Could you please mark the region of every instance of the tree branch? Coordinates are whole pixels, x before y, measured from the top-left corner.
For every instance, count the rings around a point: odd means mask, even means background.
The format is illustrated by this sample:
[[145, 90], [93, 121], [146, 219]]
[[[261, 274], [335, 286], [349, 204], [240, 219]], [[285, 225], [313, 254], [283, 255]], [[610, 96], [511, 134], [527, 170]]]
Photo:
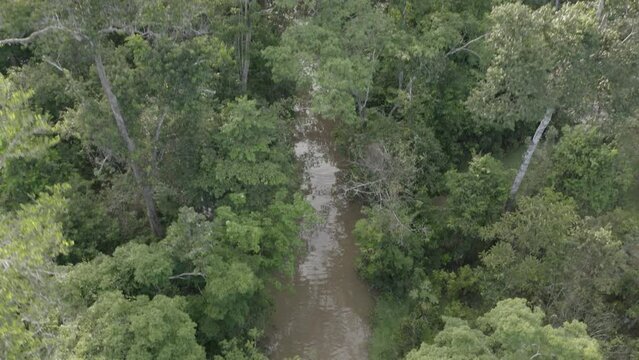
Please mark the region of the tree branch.
[[482, 39], [488, 35], [488, 33], [485, 33], [476, 38], [469, 41], [460, 47], [453, 49], [446, 53], [446, 57], [454, 54], [460, 51], [468, 51], [474, 54], [479, 57], [479, 55], [475, 52], [467, 48], [470, 46], [470, 45]]
[[633, 30], [632, 32], [631, 32], [622, 40], [620, 44], [623, 44], [631, 38], [635, 33]]
[[596, 15], [597, 21], [601, 24], [603, 23], [604, 17], [605, 0], [599, 0], [597, 7]]
[[117, 27], [115, 26], [108, 26], [110, 27], [99, 30], [99, 33], [104, 34], [116, 33], [121, 34], [126, 34], [130, 35], [135, 34], [141, 35], [141, 36], [146, 38], [148, 37], [152, 38], [157, 37], [156, 33], [150, 30], [141, 31], [132, 26]]
[[153, 141], [153, 148], [151, 156], [152, 158], [152, 170], [155, 177], [159, 177], [159, 164], [161, 160], [159, 141], [160, 142], [161, 131], [164, 120], [166, 116], [166, 113], [163, 113], [160, 117], [159, 123], [157, 125]]
[[198, 276], [204, 278], [206, 278], [205, 274], [200, 272], [188, 272], [177, 275], [175, 275], [168, 278], [172, 280], [175, 279], [187, 279], [191, 277]]
[[62, 30], [66, 30], [66, 28], [62, 26], [58, 25], [51, 25], [42, 29], [35, 31], [28, 36], [23, 38], [12, 38], [0, 40], [0, 46], [7, 45], [21, 44], [22, 45], [28, 44], [36, 38], [42, 35], [52, 31]]
[[65, 73], [65, 69], [57, 62], [53, 62], [53, 61], [49, 59], [45, 56], [44, 58], [43, 56], [43, 61], [47, 63], [52, 66], [58, 70], [63, 73]]
[[374, 184], [379, 183], [385, 180], [386, 179], [376, 179], [378, 180], [371, 181], [364, 183], [360, 183], [350, 187], [343, 189], [343, 193], [347, 195], [351, 192], [358, 193], [363, 191], [359, 190], [359, 189], [367, 187], [368, 187]]

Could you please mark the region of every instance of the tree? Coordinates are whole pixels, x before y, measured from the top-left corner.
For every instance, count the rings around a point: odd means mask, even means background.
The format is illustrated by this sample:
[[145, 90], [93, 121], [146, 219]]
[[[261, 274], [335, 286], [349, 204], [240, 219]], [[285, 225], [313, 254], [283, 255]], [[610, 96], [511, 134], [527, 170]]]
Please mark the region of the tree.
[[480, 83], [468, 100], [468, 107], [490, 127], [513, 129], [517, 126], [529, 125], [545, 113], [536, 130], [510, 191], [508, 208], [512, 208], [515, 198], [539, 141], [559, 107], [564, 111], [577, 113], [577, 117], [590, 109], [590, 105], [597, 96], [597, 84], [600, 79], [596, 69], [598, 49], [596, 39], [601, 37], [594, 14], [582, 3], [564, 5], [559, 11], [547, 6], [534, 10], [523, 4], [505, 4], [494, 8], [491, 15], [494, 25], [487, 38], [487, 42], [494, 52], [491, 63], [487, 70], [485, 80]]
[[240, 82], [242, 91], [246, 93], [249, 74], [251, 51], [251, 39], [253, 30], [252, 27], [252, 19], [251, 6], [253, 2], [252, 0], [241, 0], [240, 5], [240, 12], [243, 19], [243, 30], [238, 34], [237, 47], [238, 58], [240, 67]]
[[7, 161], [12, 159], [37, 157], [58, 141], [58, 136], [52, 136], [53, 129], [47, 121], [47, 117], [30, 109], [29, 101], [33, 93], [19, 89], [6, 76], [0, 75], [0, 171], [4, 167]]
[[[92, 14], [90, 10], [98, 10], [94, 4], [86, 4], [85, 8], [79, 3], [77, 7], [68, 9], [58, 8], [61, 4], [53, 3], [38, 9], [38, 13], [43, 13], [49, 16], [43, 19], [46, 25], [34, 31], [26, 37], [5, 39], [0, 41], [0, 45], [11, 45], [16, 44], [27, 45], [39, 38], [53, 32], [60, 32], [64, 35], [70, 35], [74, 39], [91, 49], [93, 59], [100, 82], [114, 118], [121, 138], [129, 152], [131, 159], [136, 151], [136, 145], [131, 137], [118, 100], [113, 91], [110, 81], [107, 76], [100, 51], [96, 47], [101, 30], [93, 26], [102, 25], [105, 20], [94, 23], [96, 14]], [[150, 225], [153, 232], [160, 237], [162, 233], [152, 190], [149, 186], [140, 166], [135, 160], [130, 163], [135, 179], [140, 187], [145, 204]], [[69, 17], [61, 18], [53, 14], [60, 10]], [[83, 28], [89, 31], [88, 33], [83, 32]]]
[[469, 164], [468, 171], [461, 173], [453, 169], [446, 174], [446, 185], [449, 192], [448, 201], [448, 227], [457, 230], [465, 236], [477, 236], [481, 227], [491, 223], [498, 218], [501, 213], [502, 205], [507, 196], [507, 189], [506, 185], [510, 177], [508, 171], [504, 169], [503, 165], [489, 155], [475, 156]]
[[106, 292], [118, 291], [126, 297], [183, 294], [188, 302], [188, 313], [198, 325], [198, 342], [206, 347], [216, 349], [222, 340], [241, 336], [257, 322], [265, 309], [263, 290], [266, 284], [277, 280], [270, 276], [279, 272], [292, 276], [294, 269], [294, 255], [300, 247], [298, 235], [300, 220], [309, 214], [309, 206], [298, 196], [290, 204], [279, 196], [260, 213], [236, 209], [243, 204], [242, 196], [234, 196], [235, 206], [221, 206], [215, 210], [215, 219], [211, 220], [189, 208], [182, 208], [177, 219], [169, 228], [165, 239], [150, 245], [131, 242], [117, 248], [112, 256], [98, 256], [90, 262], [73, 265], [64, 283], [65, 301], [82, 315], [82, 307], [93, 307]]
[[[259, 93], [253, 90], [270, 85], [271, 78], [265, 78], [264, 74], [270, 77], [270, 69], [263, 66], [260, 49], [278, 41], [279, 34], [291, 19], [285, 17], [274, 9], [276, 5], [273, 0], [216, 0], [210, 2], [208, 15], [210, 24], [210, 31], [223, 41], [234, 50], [235, 70], [234, 84], [228, 84], [235, 88], [239, 82], [239, 93], [244, 96], [250, 92], [254, 95], [269, 97], [269, 93]], [[266, 91], [272, 91], [275, 89], [271, 88]], [[249, 82], [249, 74], [252, 80]]]
[[630, 237], [623, 239], [611, 231], [607, 223], [595, 222], [579, 217], [575, 201], [549, 189], [534, 197], [521, 197], [517, 211], [503, 214], [500, 220], [487, 228], [484, 233], [485, 239], [494, 245], [481, 256], [481, 291], [486, 300], [493, 301], [506, 297], [525, 297], [533, 303], [542, 307], [551, 318], [553, 324], [576, 319], [586, 323], [593, 335], [609, 350], [611, 345], [624, 336], [622, 321], [631, 305], [626, 302], [625, 288], [636, 287], [636, 280], [631, 281], [634, 285], [627, 283], [634, 273], [631, 257], [624, 249], [637, 241]]
[[[54, 267], [54, 257], [65, 252], [71, 243], [64, 239], [60, 220], [66, 209], [66, 202], [62, 196], [65, 186], [55, 186], [45, 193], [41, 193], [35, 202], [21, 205], [15, 212], [0, 213], [0, 279], [0, 356], [5, 359], [34, 358], [48, 357], [56, 350], [57, 318], [61, 310], [59, 295], [56, 291], [56, 284], [59, 279]], [[20, 90], [7, 78], [0, 74], [0, 171], [4, 170], [5, 161], [13, 159], [38, 157], [57, 141], [58, 137], [51, 137], [52, 128], [48, 123], [46, 117], [31, 110], [29, 102], [32, 92]]]
[[[130, 136], [117, 98], [113, 92], [111, 84], [107, 76], [101, 55], [97, 53], [94, 58], [96, 68], [100, 82], [104, 91], [121, 137], [125, 143], [129, 152], [129, 156], [133, 156], [136, 152], [136, 144]], [[136, 180], [141, 189], [144, 202], [146, 206], [147, 215], [152, 232], [158, 237], [162, 237], [163, 233], [153, 197], [153, 190], [149, 185], [145, 175], [137, 162], [132, 161], [130, 165]]]
[[[212, 193], [214, 197], [220, 198], [229, 193], [262, 193], [263, 197], [267, 202], [268, 197], [273, 195], [273, 190], [279, 189], [290, 183], [290, 150], [286, 148], [286, 140], [278, 130], [279, 127], [284, 126], [275, 109], [259, 109], [255, 101], [244, 98], [238, 98], [235, 102], [231, 102], [226, 105], [221, 114], [221, 123], [213, 137], [211, 145], [217, 151], [202, 155], [201, 183], [205, 184], [205, 188]], [[250, 197], [257, 200], [259, 196]]]
[[578, 321], [566, 322], [560, 327], [554, 327], [550, 325], [543, 325], [544, 312], [537, 308], [531, 310], [526, 304], [526, 299], [516, 298], [501, 301], [491, 310], [476, 321], [478, 328], [472, 328], [468, 322], [457, 318], [445, 318], [446, 326], [436, 337], [433, 344], [423, 344], [418, 350], [414, 350], [406, 356], [405, 360], [452, 359], [526, 359], [531, 358], [602, 359], [597, 342], [589, 337], [586, 332], [586, 326]]
[[256, 341], [259, 334], [257, 331], [251, 330], [249, 340], [242, 344], [238, 339], [233, 339], [229, 341], [225, 341], [222, 345], [223, 349], [223, 355], [214, 357], [214, 360], [267, 360], [267, 357], [258, 351], [256, 347]]
[[[27, 45], [37, 41], [38, 49], [47, 56], [55, 57], [68, 47], [75, 47], [74, 51], [81, 51], [86, 58], [82, 58], [79, 65], [76, 60], [74, 66], [80, 66], [79, 72], [86, 76], [87, 58], [90, 58], [98, 78], [103, 98], [115, 123], [120, 143], [124, 148], [124, 156], [139, 189], [152, 233], [159, 238], [163, 237], [164, 231], [159, 217], [152, 180], [141, 159], [139, 141], [135, 139], [134, 130], [140, 126], [134, 122], [139, 119], [132, 115], [140, 115], [131, 109], [136, 105], [134, 99], [128, 99], [125, 89], [116, 89], [112, 83], [112, 78], [107, 71], [108, 67], [104, 60], [114, 55], [115, 40], [124, 35], [138, 34], [146, 38], [163, 39], [173, 37], [178, 39], [195, 37], [207, 34], [206, 24], [201, 23], [198, 19], [206, 14], [209, 8], [201, 4], [194, 4], [185, 7], [167, 6], [159, 2], [129, 2], [125, 5], [106, 2], [85, 1], [69, 6], [64, 2], [51, 2], [38, 4], [34, 12], [34, 16], [28, 20], [36, 30], [24, 37], [17, 37], [0, 40], [0, 45]], [[168, 13], [178, 20], [171, 24], [162, 17]], [[94, 106], [91, 110], [96, 112], [99, 102], [90, 102], [84, 106]], [[160, 117], [156, 133], [159, 135], [163, 117]], [[63, 54], [57, 58], [68, 58], [68, 54]], [[62, 69], [62, 65], [53, 63], [58, 68]], [[4, 30], [15, 32], [13, 28]], [[16, 4], [8, 7], [20, 6]]]
[[506, 296], [517, 296], [526, 297], [534, 303], [544, 303], [542, 299], [551, 294], [539, 291], [552, 283], [556, 273], [565, 261], [561, 261], [562, 256], [567, 256], [571, 229], [579, 220], [573, 201], [553, 192], [547, 192], [532, 198], [522, 198], [516, 212], [502, 214], [501, 219], [487, 228], [483, 234], [486, 240], [494, 244], [486, 253], [482, 254], [482, 261], [489, 280], [485, 282], [484, 296], [494, 301]]
[[151, 299], [145, 296], [138, 296], [131, 300], [124, 298], [122, 294], [117, 292], [108, 292], [101, 295], [93, 305], [73, 323], [65, 325], [64, 334], [68, 343], [68, 350], [62, 354], [70, 359], [83, 359], [87, 358], [100, 359], [163, 359], [167, 360], [176, 358], [194, 360], [205, 359], [204, 349], [195, 341], [195, 324], [185, 311], [188, 303], [181, 297], [169, 298], [160, 294]]
[[62, 195], [65, 186], [58, 186], [51, 189], [51, 193], [42, 193], [35, 202], [22, 205], [19, 210], [11, 213], [0, 213], [0, 356], [4, 359], [30, 359], [49, 358], [57, 349], [57, 329], [62, 307], [58, 286], [61, 275], [55, 267], [54, 259], [59, 254], [64, 253], [71, 244], [63, 238], [60, 216], [65, 210], [66, 203]]
[[265, 49], [264, 53], [273, 69], [274, 80], [293, 80], [301, 91], [313, 93], [312, 106], [314, 112], [328, 118], [335, 119], [348, 123], [354, 123], [365, 119], [367, 106], [371, 96], [374, 72], [386, 40], [387, 19], [380, 10], [372, 6], [368, 1], [358, 0], [351, 0], [344, 2], [329, 0], [315, 3], [315, 15], [306, 23], [291, 26], [283, 33], [281, 44]]
[[358, 260], [358, 269], [361, 276], [368, 281], [372, 287], [380, 289], [388, 289], [401, 292], [406, 291], [414, 281], [416, 266], [424, 255], [424, 246], [428, 240], [423, 232], [414, 232], [408, 227], [411, 219], [400, 212], [399, 216], [393, 209], [387, 209], [379, 206], [366, 210], [367, 217], [358, 221], [353, 232], [361, 251]]
[[606, 139], [601, 128], [587, 125], [579, 125], [572, 128], [564, 128], [565, 134], [551, 152], [551, 173], [549, 177], [551, 184], [558, 190], [574, 198], [579, 204], [582, 209], [598, 214], [611, 209], [618, 204], [620, 198], [629, 188], [632, 183], [634, 172], [631, 166], [629, 154], [621, 153], [614, 139]]

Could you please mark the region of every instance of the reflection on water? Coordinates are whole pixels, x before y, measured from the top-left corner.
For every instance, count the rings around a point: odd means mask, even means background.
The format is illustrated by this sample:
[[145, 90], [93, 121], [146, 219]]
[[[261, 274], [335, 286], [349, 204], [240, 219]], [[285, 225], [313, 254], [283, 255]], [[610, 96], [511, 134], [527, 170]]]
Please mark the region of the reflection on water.
[[276, 307], [272, 322], [270, 341], [271, 359], [282, 359], [299, 355], [303, 360], [346, 359], [368, 359], [369, 318], [372, 307], [372, 298], [366, 286], [357, 276], [355, 269], [357, 249], [351, 234], [354, 225], [361, 215], [359, 205], [342, 198], [335, 190], [340, 180], [338, 174], [341, 161], [330, 139], [330, 130], [324, 128], [310, 117], [304, 116], [310, 122], [301, 126], [302, 140], [297, 143], [295, 150], [298, 157], [305, 165], [307, 199], [321, 216], [324, 222], [302, 234], [307, 244], [307, 251], [300, 262], [290, 290], [283, 290], [275, 296]]

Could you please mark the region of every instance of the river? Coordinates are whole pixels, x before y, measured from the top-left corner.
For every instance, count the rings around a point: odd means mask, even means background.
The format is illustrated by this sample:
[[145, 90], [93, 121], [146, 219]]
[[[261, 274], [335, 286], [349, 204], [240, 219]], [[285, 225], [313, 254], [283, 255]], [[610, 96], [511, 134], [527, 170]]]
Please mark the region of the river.
[[373, 306], [372, 296], [368, 288], [356, 274], [357, 247], [351, 233], [356, 222], [361, 216], [359, 204], [343, 197], [338, 190], [340, 183], [340, 168], [345, 167], [345, 160], [339, 155], [331, 138], [331, 128], [327, 122], [315, 120], [307, 111], [298, 110], [300, 139], [295, 146], [296, 157], [304, 164], [306, 198], [324, 221], [302, 234], [308, 248], [298, 264], [296, 273], [289, 288], [279, 291], [275, 296], [275, 309], [269, 331], [269, 358], [275, 360], [298, 356], [305, 360], [359, 360], [368, 358], [368, 342], [370, 335], [370, 318]]

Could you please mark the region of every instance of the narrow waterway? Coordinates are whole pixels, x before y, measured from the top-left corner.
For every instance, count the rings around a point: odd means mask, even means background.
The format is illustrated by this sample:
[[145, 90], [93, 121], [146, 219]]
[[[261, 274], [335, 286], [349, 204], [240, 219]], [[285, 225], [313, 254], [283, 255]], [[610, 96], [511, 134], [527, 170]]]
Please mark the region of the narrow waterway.
[[355, 262], [358, 250], [351, 234], [356, 221], [361, 217], [359, 204], [346, 200], [337, 190], [340, 184], [340, 167], [344, 167], [344, 159], [340, 158], [331, 139], [331, 132], [328, 124], [314, 120], [307, 112], [301, 110], [297, 113], [300, 121], [300, 140], [296, 145], [295, 152], [305, 169], [305, 188], [307, 199], [317, 211], [323, 221], [302, 235], [307, 245], [307, 251], [300, 261], [290, 290], [281, 290], [275, 297], [275, 310], [270, 331], [270, 358], [276, 360], [298, 355], [305, 360], [318, 360], [333, 359], [356, 360], [368, 358], [368, 343], [370, 332], [369, 320], [373, 305], [372, 297], [367, 287], [357, 275]]

